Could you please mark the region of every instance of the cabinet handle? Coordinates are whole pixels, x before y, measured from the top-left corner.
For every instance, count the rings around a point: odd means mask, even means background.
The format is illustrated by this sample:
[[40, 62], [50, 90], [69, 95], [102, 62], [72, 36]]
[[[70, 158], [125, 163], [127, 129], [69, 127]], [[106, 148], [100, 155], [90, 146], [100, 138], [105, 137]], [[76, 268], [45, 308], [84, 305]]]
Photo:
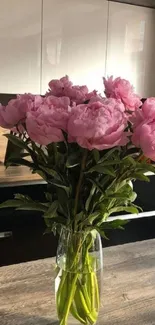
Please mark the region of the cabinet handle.
[[2, 238], [11, 237], [12, 235], [12, 231], [7, 231], [5, 232], [0, 232], [0, 240]]

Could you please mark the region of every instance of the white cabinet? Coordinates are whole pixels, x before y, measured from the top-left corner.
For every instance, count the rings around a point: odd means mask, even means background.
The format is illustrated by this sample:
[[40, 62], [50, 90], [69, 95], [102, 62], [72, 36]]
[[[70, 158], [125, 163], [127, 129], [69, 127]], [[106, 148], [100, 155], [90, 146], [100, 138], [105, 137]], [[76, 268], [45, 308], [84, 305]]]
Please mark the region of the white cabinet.
[[48, 88], [48, 82], [54, 78], [59, 78], [66, 74], [68, 74], [75, 84], [87, 84], [90, 90], [96, 88], [103, 92], [102, 75], [108, 75], [120, 76], [130, 80], [142, 97], [155, 96], [155, 80], [154, 76], [155, 66], [155, 39], [154, 35], [155, 27], [155, 10], [147, 8], [112, 2], [105, 0], [31, 0], [24, 1], [17, 0], [0, 0], [0, 93], [21, 93], [28, 92], [44, 94]]
[[0, 93], [22, 93], [27, 92], [40, 93], [40, 89], [41, 47], [41, 0], [28, 0], [24, 1], [20, 0], [0, 0]]
[[129, 5], [119, 3], [109, 2], [109, 9], [108, 32], [108, 40], [106, 70], [106, 75], [120, 76], [130, 80], [135, 87], [136, 91], [143, 97], [155, 96], [155, 46], [155, 10], [147, 8]]
[[107, 34], [108, 4], [109, 3], [105, 0], [43, 0], [43, 36], [42, 59], [42, 88], [41, 92], [44, 93], [48, 88], [48, 82], [54, 78], [59, 78], [64, 75], [68, 74], [75, 84], [87, 84], [90, 90], [97, 88], [103, 90], [102, 76], [104, 75], [105, 71], [106, 42]]

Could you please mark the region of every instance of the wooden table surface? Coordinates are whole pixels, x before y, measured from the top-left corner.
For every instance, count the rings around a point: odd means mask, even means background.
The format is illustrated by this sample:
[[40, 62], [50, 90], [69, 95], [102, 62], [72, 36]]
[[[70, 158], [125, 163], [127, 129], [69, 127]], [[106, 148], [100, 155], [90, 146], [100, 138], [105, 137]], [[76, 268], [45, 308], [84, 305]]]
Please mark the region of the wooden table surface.
[[1, 187], [6, 186], [11, 186], [35, 183], [39, 182], [41, 183], [43, 182], [41, 178], [38, 174], [32, 174], [28, 167], [22, 166], [10, 166], [7, 170], [4, 165], [1, 164], [0, 167], [0, 185]]
[[[97, 324], [102, 325], [155, 325], [155, 239], [145, 241], [117, 246], [104, 249], [104, 292], [99, 320]], [[0, 268], [0, 325], [51, 325], [58, 324], [56, 320], [54, 296], [54, 259], [46, 259], [3, 267]]]

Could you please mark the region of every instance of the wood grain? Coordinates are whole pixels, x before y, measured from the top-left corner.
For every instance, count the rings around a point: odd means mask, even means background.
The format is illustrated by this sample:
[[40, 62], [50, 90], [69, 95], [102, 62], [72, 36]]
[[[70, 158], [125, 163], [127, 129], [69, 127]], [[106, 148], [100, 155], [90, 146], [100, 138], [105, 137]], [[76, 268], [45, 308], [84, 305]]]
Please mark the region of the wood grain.
[[15, 167], [10, 166], [7, 170], [4, 166], [5, 165], [0, 165], [0, 186], [5, 185], [13, 186], [17, 185], [21, 183], [25, 184], [37, 181], [43, 182], [42, 181], [41, 177], [37, 174], [32, 174], [28, 167], [22, 166], [13, 166]]
[[[103, 295], [101, 305], [101, 310], [98, 325], [155, 325], [155, 239], [151, 240], [112, 247], [104, 249], [104, 268]], [[56, 320], [54, 290], [54, 259], [46, 259], [20, 264], [0, 268], [0, 325], [51, 325], [58, 324]]]

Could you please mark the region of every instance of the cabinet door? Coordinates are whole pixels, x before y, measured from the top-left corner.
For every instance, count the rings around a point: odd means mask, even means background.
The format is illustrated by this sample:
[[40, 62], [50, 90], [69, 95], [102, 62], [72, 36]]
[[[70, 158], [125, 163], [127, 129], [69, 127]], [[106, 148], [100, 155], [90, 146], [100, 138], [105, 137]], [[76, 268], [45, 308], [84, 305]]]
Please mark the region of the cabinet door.
[[106, 75], [120, 76], [130, 80], [135, 87], [136, 91], [143, 97], [155, 96], [155, 79], [154, 75], [155, 67], [155, 39], [154, 35], [155, 27], [155, 10], [153, 9], [146, 8], [135, 6], [118, 3], [110, 2], [109, 7], [108, 36], [107, 60], [106, 65]]
[[22, 93], [27, 92], [40, 93], [40, 71], [41, 49], [41, 0], [29, 0], [25, 1], [17, 0], [0, 0], [0, 93]]
[[106, 45], [107, 29], [108, 7], [108, 2], [104, 0], [43, 0], [43, 36], [42, 59], [42, 94], [48, 89], [48, 82], [54, 78], [59, 78], [67, 74], [68, 74], [75, 84], [87, 84], [90, 90], [98, 87], [100, 91], [103, 90], [102, 77], [105, 72], [105, 59]]

